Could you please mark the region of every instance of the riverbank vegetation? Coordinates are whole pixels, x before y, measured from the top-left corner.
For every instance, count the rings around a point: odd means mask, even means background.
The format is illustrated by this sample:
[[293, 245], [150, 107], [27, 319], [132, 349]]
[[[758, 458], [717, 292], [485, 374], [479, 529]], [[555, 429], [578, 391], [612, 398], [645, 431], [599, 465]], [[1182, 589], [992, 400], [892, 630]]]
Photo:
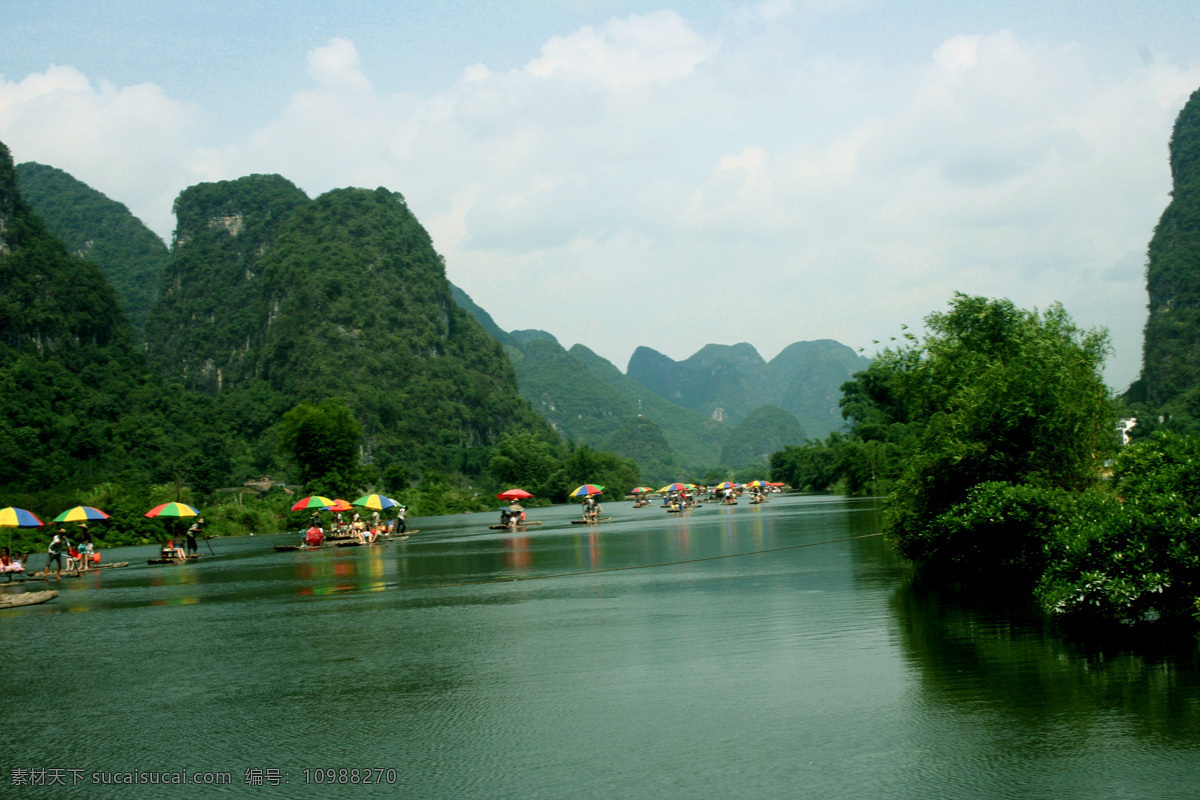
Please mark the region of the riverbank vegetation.
[[1018, 309], [1011, 302], [957, 295], [946, 312], [928, 316], [923, 338], [907, 332], [844, 388], [842, 408], [851, 430], [805, 446], [785, 448], [772, 457], [772, 477], [801, 487], [888, 494], [884, 533], [924, 574], [952, 581], [996, 581], [1031, 592], [1048, 614], [1069, 622], [1138, 624], [1161, 619], [1200, 623], [1200, 536], [1195, 519], [1200, 507], [1200, 440], [1162, 430], [1121, 449], [1116, 423], [1120, 408], [1103, 383], [1101, 369], [1110, 347], [1104, 330], [1080, 330], [1059, 305], [1042, 312]]

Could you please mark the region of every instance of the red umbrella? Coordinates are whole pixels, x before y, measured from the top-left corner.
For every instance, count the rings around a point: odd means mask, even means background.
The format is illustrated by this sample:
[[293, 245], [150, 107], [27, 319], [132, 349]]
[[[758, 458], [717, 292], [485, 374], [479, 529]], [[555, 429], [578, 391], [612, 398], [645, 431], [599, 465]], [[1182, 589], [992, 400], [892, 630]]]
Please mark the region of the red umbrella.
[[534, 495], [520, 488], [514, 488], [505, 491], [497, 495], [498, 498], [512, 500], [525, 499], [533, 497]]

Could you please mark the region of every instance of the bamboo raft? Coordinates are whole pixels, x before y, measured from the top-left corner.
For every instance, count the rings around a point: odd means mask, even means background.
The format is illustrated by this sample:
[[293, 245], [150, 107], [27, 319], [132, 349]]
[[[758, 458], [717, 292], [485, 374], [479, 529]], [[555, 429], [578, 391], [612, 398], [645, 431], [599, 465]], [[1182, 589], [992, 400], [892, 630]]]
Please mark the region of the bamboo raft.
[[146, 559], [149, 565], [178, 565], [188, 561], [195, 560], [200, 558], [200, 554], [194, 554], [182, 559], [176, 557], [162, 558], [164, 557]]
[[580, 525], [600, 523], [612, 521], [611, 517], [606, 518], [602, 518], [594, 520], [571, 520], [571, 524], [575, 524]]
[[543, 524], [544, 521], [527, 521], [529, 522], [518, 523], [515, 525], [510, 525], [498, 524], [487, 526], [492, 530], [516, 529], [539, 525]]
[[[40, 572], [28, 573], [22, 581], [43, 581], [48, 579], [44, 570]], [[64, 578], [78, 578], [82, 575], [78, 570], [68, 571], [64, 571], [58, 576]], [[52, 573], [51, 577], [55, 577]]]
[[58, 596], [58, 590], [46, 590], [35, 592], [27, 592], [0, 597], [0, 609], [5, 609], [43, 603], [48, 601]]

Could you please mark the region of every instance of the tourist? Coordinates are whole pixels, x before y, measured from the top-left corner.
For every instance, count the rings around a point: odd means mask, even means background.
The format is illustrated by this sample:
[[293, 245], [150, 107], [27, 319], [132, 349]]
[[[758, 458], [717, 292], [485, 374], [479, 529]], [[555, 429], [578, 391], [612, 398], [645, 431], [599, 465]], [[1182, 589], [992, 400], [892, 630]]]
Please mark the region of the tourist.
[[394, 525], [394, 530], [397, 535], [401, 535], [406, 533], [407, 525], [407, 507], [403, 505], [398, 505], [396, 514], [397, 514]]
[[14, 574], [23, 571], [23, 566], [19, 560], [15, 560], [10, 556], [8, 547], [2, 547], [0, 550], [0, 574], [6, 574], [10, 583]]
[[304, 538], [304, 543], [307, 547], [314, 548], [321, 547], [323, 542], [324, 535], [322, 529], [318, 526], [311, 526], [306, 532]]
[[176, 546], [173, 537], [168, 539], [162, 544], [161, 554], [161, 558], [166, 559], [177, 559], [181, 561], [186, 560], [186, 554], [182, 548]]
[[80, 532], [79, 536], [80, 540], [78, 547], [79, 569], [84, 570], [91, 569], [94, 551], [94, 544], [89, 530], [86, 524], [81, 524], [79, 527]]
[[202, 534], [204, 522], [203, 518], [199, 518], [186, 530], [186, 549], [188, 555], [198, 555], [197, 536]]
[[48, 547], [48, 558], [45, 570], [45, 579], [49, 580], [50, 565], [54, 564], [56, 568], [56, 580], [60, 580], [63, 564], [63, 554], [70, 548], [70, 542], [66, 535], [65, 530], [60, 527], [55, 533]]

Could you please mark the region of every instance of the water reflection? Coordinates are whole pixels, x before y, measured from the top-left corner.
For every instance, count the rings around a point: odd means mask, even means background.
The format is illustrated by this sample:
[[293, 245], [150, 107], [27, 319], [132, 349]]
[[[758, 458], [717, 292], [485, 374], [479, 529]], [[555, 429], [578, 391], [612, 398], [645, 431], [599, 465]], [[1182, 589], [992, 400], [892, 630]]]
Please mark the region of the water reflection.
[[[0, 690], [48, 713], [22, 722], [21, 734], [0, 745], [0, 762], [122, 768], [230, 768], [358, 765], [367, 752], [381, 765], [403, 767], [404, 786], [376, 792], [360, 787], [322, 786], [321, 798], [392, 796], [483, 798], [655, 796], [660, 797], [1165, 797], [1200, 783], [1196, 654], [1079, 649], [1043, 630], [1027, 612], [913, 586], [908, 569], [877, 536], [877, 502], [815, 497], [777, 499], [761, 507], [700, 507], [683, 514], [605, 506], [612, 523], [573, 527], [574, 510], [536, 509], [544, 525], [521, 531], [489, 531], [492, 514], [420, 521], [421, 535], [380, 547], [274, 553], [272, 537], [214, 543], [217, 555], [177, 569], [136, 565], [75, 583], [52, 605], [0, 613], [18, 653], [0, 676]], [[87, 656], [62, 658], [85, 642]]]
[[891, 603], [898, 619], [906, 654], [919, 666], [925, 689], [933, 696], [960, 697], [966, 691], [995, 706], [999, 713], [1020, 717], [1035, 709], [1040, 714], [1072, 713], [1084, 708], [1128, 711], [1152, 730], [1161, 723], [1181, 732], [1200, 733], [1200, 683], [1197, 679], [1200, 657], [1194, 641], [1178, 647], [1145, 646], [1135, 649], [1071, 643], [1046, 626], [1030, 606], [952, 589], [937, 589], [911, 580], [896, 590]]

